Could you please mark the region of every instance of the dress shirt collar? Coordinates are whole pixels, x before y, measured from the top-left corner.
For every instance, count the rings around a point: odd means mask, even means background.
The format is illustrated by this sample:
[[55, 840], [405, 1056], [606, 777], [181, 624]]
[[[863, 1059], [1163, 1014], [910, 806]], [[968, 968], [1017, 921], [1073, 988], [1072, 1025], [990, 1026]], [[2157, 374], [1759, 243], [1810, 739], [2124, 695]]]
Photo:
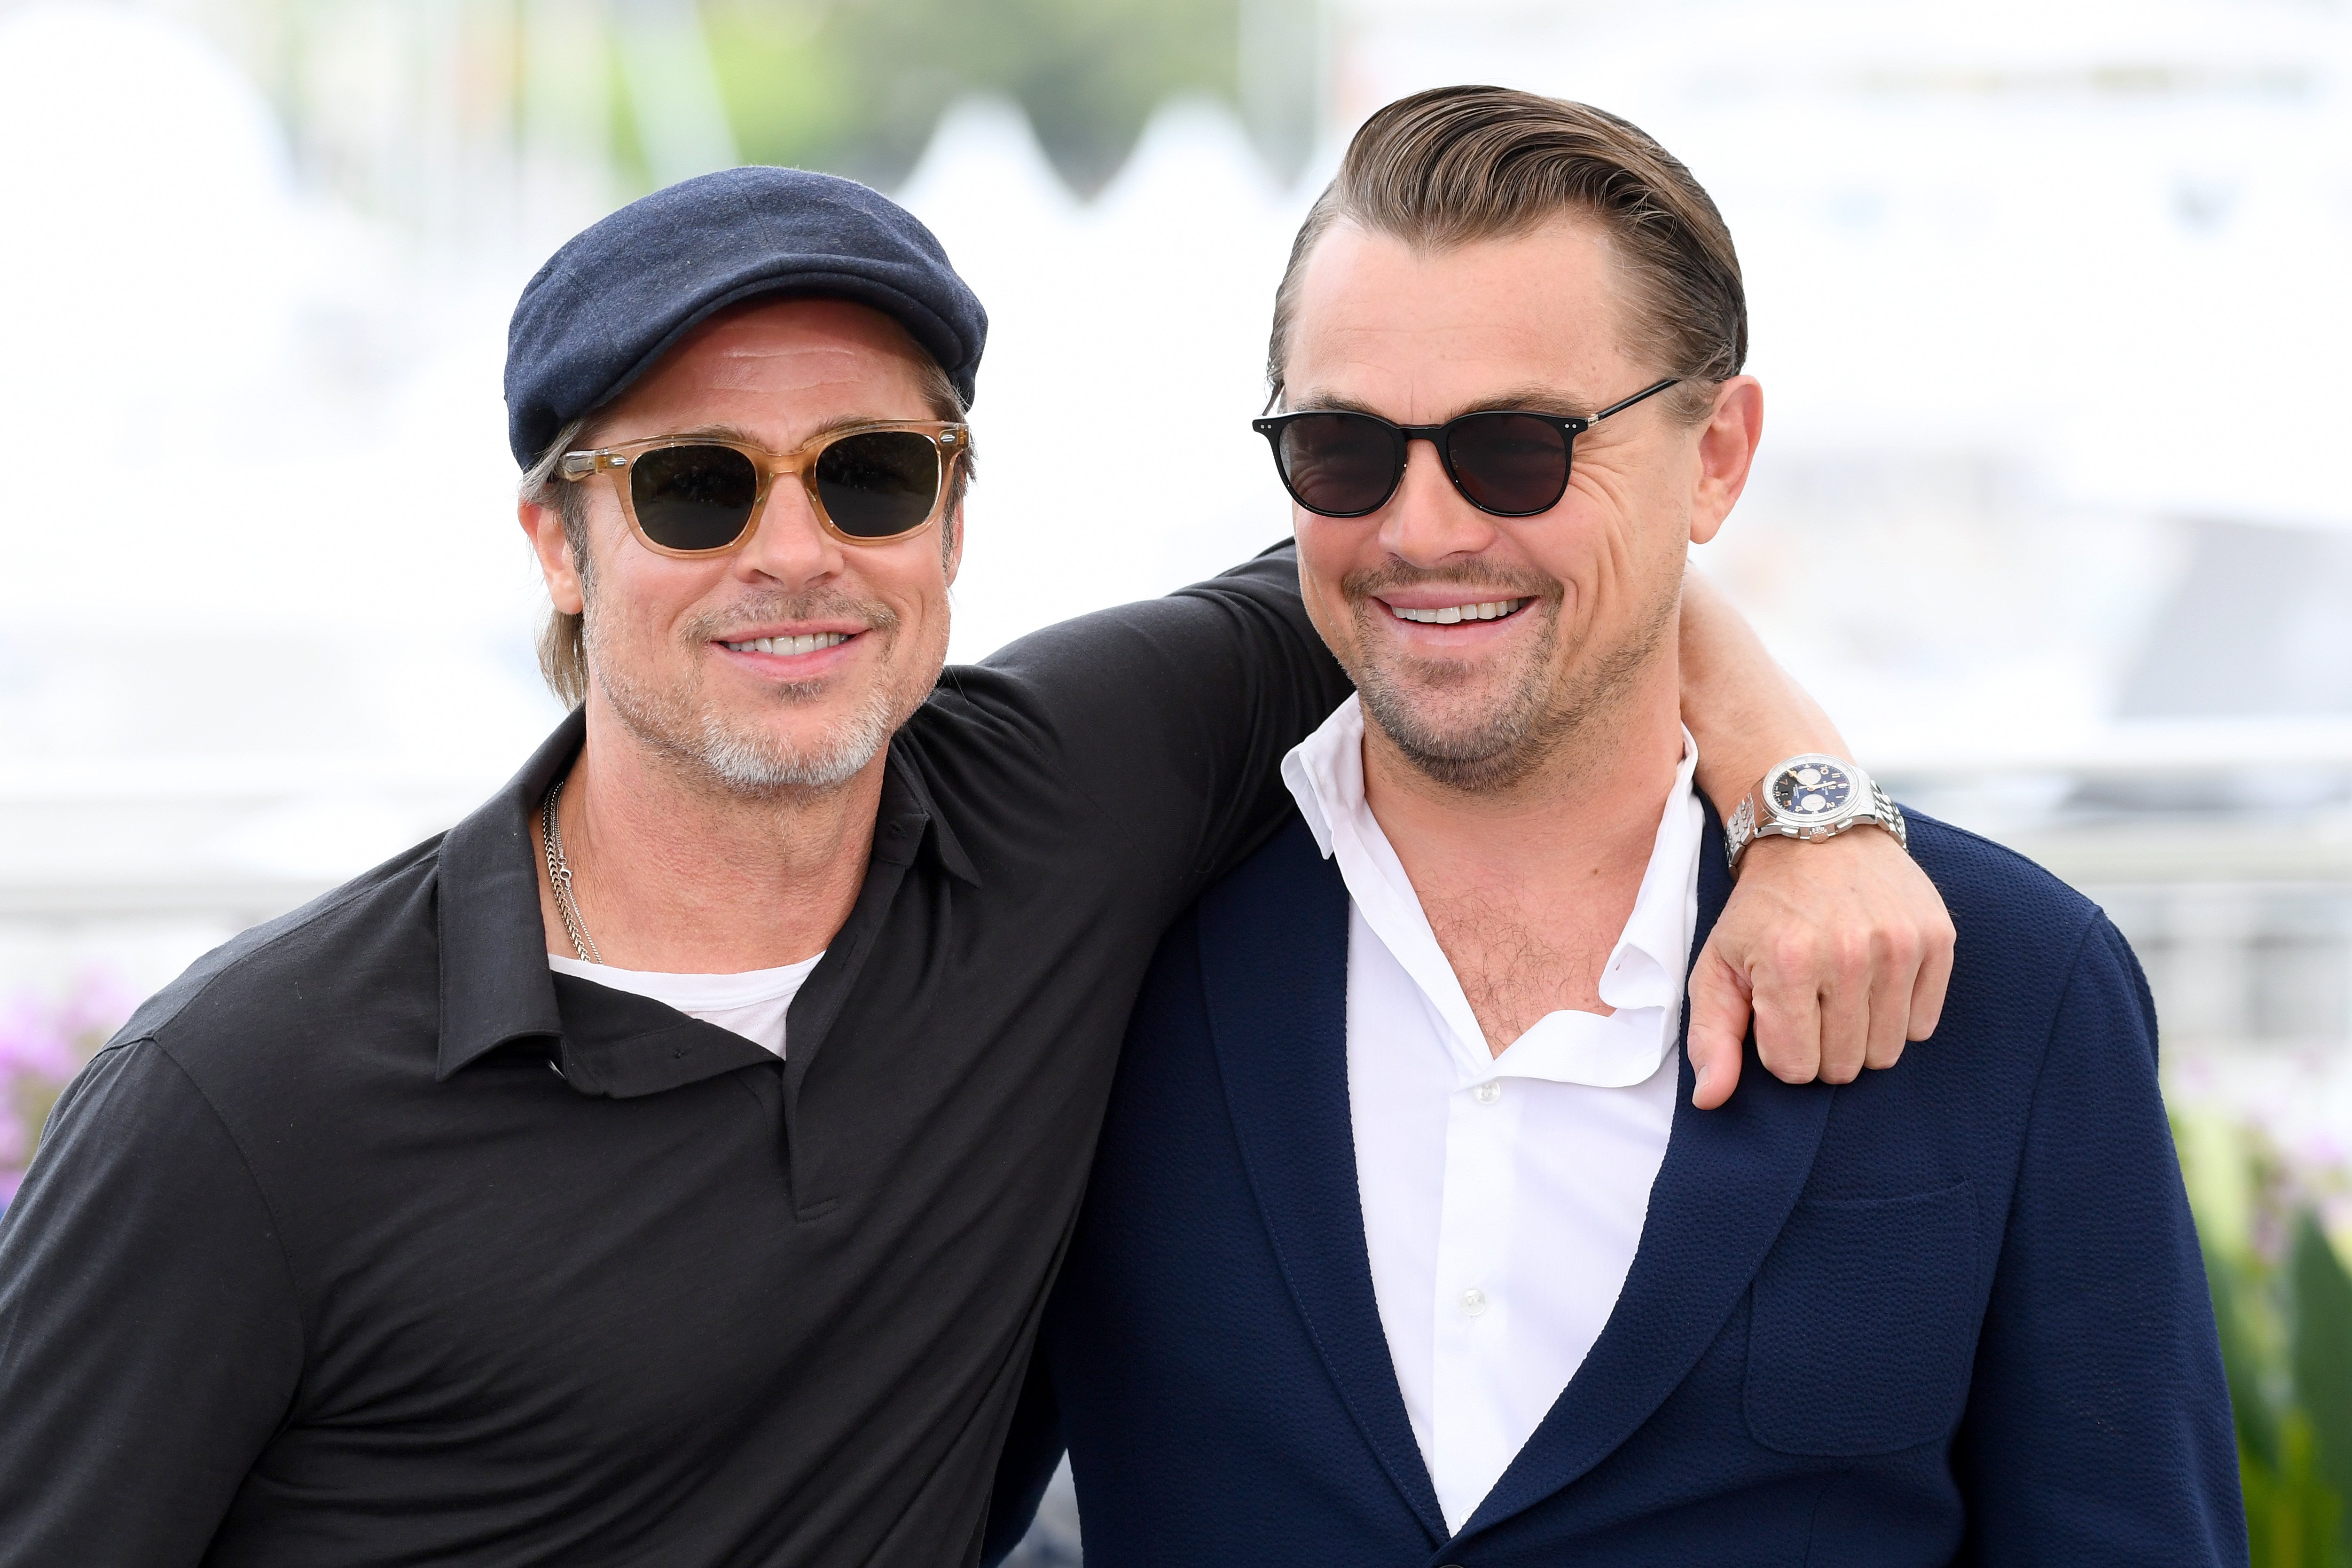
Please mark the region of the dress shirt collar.
[[1366, 800], [1362, 762], [1363, 721], [1359, 697], [1350, 696], [1316, 731], [1285, 756], [1282, 773], [1325, 858], [1336, 858], [1350, 896], [1369, 925], [1413, 980], [1444, 1026], [1462, 1083], [1473, 1084], [1501, 1077], [1527, 1077], [1605, 1087], [1628, 1087], [1651, 1078], [1673, 1047], [1678, 1027], [1695, 910], [1696, 879], [1705, 814], [1693, 791], [1697, 747], [1686, 730], [1675, 781], [1663, 806], [1660, 829], [1630, 918], [1606, 963], [1597, 989], [1615, 1014], [1604, 1016], [1562, 1010], [1545, 1016], [1498, 1056], [1493, 1054], [1409, 879]]
[[[568, 770], [584, 742], [585, 717], [575, 709], [499, 793], [447, 832], [439, 845], [437, 872], [441, 1023], [436, 1077], [444, 1080], [499, 1046], [533, 1037], [554, 1042], [567, 1036], [566, 1018], [547, 959], [532, 816], [556, 776]], [[921, 771], [916, 747], [903, 730], [891, 741], [874, 834], [873, 859], [904, 865], [925, 856], [950, 876], [977, 886], [980, 877], [937, 806]], [[688, 1055], [659, 1074], [663, 1089], [709, 1075], [700, 1058]], [[681, 1021], [672, 1011], [651, 1003], [668, 1027]]]

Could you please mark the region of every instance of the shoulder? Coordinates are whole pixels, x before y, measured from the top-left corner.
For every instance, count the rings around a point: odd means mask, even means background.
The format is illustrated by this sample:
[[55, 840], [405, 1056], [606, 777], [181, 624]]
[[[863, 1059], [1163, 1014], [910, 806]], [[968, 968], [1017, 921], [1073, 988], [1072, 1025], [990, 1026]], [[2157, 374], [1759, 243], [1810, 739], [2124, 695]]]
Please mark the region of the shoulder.
[[139, 1007], [116, 1037], [116, 1043], [156, 1042], [193, 1073], [210, 1061], [267, 1054], [272, 1043], [307, 1037], [362, 1013], [387, 1020], [405, 993], [421, 1007], [427, 1028], [438, 1018], [435, 884], [441, 840], [437, 836], [279, 918], [254, 926], [203, 957]]
[[1990, 910], [2008, 910], [2026, 918], [2045, 917], [2079, 923], [2096, 915], [2097, 907], [2047, 869], [2015, 850], [1977, 834], [1906, 807], [1909, 850], [1949, 901], [1955, 899]]
[[[2095, 904], [2030, 859], [1970, 832], [1909, 813], [1911, 852], [1943, 896], [1956, 931], [1952, 970], [1940, 1018], [1931, 1037], [1911, 1043], [1895, 1067], [1837, 1086], [1809, 1188], [1816, 1197], [1859, 1198], [1927, 1190], [1964, 1178], [1979, 1182], [1990, 1213], [2004, 1212], [2029, 1127], [2077, 1128], [2095, 1122], [2123, 1098], [2155, 1094], [2154, 1025], [2126, 946]], [[2132, 1145], [2134, 1161], [2160, 1154], [2158, 1142]]]
[[[2021, 1069], [2040, 1073], [2052, 1049], [2114, 1062], [2119, 1052], [2153, 1072], [2156, 1019], [2147, 984], [2128, 943], [2094, 901], [2017, 852], [1933, 818], [1910, 815], [1911, 850], [1944, 898], [1957, 933], [1951, 978], [1937, 1041], [1970, 1041], [1970, 1057], [2013, 1057]], [[1932, 1060], [1953, 1053], [1928, 1052]]]
[[2040, 865], [2004, 846], [1929, 816], [1906, 811], [1910, 851], [1943, 898], [1957, 931], [1955, 986], [1968, 982], [2062, 990], [2093, 931], [2108, 926], [2099, 906]]
[[151, 1034], [112, 1040], [83, 1067], [59, 1097], [42, 1136], [43, 1159], [36, 1163], [34, 1174], [44, 1176], [62, 1160], [86, 1173], [94, 1166], [120, 1163], [127, 1157], [141, 1165], [169, 1170], [180, 1180], [205, 1167], [236, 1167], [241, 1162], [216, 1109], [186, 1070]]

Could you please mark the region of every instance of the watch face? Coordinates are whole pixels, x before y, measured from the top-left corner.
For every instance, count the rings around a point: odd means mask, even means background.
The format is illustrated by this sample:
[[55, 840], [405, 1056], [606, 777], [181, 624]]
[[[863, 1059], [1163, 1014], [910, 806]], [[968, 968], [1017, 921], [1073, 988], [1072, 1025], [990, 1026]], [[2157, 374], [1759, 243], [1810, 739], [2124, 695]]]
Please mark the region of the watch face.
[[1814, 820], [1825, 819], [1846, 806], [1854, 788], [1851, 775], [1843, 768], [1828, 761], [1808, 760], [1782, 771], [1774, 777], [1769, 792], [1771, 804], [1779, 815]]

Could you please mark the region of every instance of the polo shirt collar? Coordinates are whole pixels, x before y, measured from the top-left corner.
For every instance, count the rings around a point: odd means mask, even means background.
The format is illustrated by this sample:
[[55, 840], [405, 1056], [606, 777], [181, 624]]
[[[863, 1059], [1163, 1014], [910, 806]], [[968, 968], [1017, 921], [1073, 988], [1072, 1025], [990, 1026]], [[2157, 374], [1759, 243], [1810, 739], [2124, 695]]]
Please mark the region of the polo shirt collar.
[[[488, 1053], [520, 1039], [562, 1040], [565, 1022], [547, 958], [532, 817], [553, 782], [570, 768], [584, 742], [585, 716], [577, 709], [562, 721], [516, 775], [485, 804], [443, 836], [437, 873], [440, 1025], [436, 1079], [445, 1080]], [[981, 879], [945, 818], [939, 812], [917, 748], [903, 731], [891, 741], [876, 826], [874, 857], [904, 864], [929, 854], [943, 871], [976, 887]]]
[[877, 815], [877, 847], [881, 840], [880, 825], [898, 819], [914, 823], [919, 829], [915, 842], [928, 848], [942, 870], [974, 887], [982, 885], [980, 877], [945, 816], [939, 809], [924, 771], [922, 750], [903, 729], [892, 738]]
[[532, 814], [555, 779], [568, 770], [584, 742], [585, 715], [576, 709], [562, 721], [516, 775], [485, 804], [448, 831], [439, 848], [437, 872], [441, 1025], [436, 1078], [443, 1080], [502, 1045], [528, 1037], [560, 1038], [562, 1029], [545, 942]]

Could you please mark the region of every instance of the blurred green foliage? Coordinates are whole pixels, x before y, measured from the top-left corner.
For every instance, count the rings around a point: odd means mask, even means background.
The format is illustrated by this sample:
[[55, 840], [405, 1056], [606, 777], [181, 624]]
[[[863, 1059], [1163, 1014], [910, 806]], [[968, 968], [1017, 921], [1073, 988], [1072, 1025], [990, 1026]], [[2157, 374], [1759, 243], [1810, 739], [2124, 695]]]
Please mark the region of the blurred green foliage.
[[2175, 1125], [2196, 1214], [2234, 1414], [2253, 1568], [2352, 1568], [2352, 1520], [2345, 1506], [2352, 1492], [2352, 1281], [2305, 1194], [2277, 1155], [2259, 1139], [2218, 1122], [2193, 1121]]
[[[1235, 100], [1240, 0], [703, 0], [703, 20], [739, 151], [746, 161], [825, 168], [889, 188], [903, 179], [925, 146], [942, 110], [958, 98], [975, 93], [1003, 94], [1022, 105], [1057, 172], [1082, 195], [1099, 189], [1126, 160], [1151, 111], [1168, 97], [1194, 93]], [[625, 156], [635, 139], [625, 122], [617, 139]]]

